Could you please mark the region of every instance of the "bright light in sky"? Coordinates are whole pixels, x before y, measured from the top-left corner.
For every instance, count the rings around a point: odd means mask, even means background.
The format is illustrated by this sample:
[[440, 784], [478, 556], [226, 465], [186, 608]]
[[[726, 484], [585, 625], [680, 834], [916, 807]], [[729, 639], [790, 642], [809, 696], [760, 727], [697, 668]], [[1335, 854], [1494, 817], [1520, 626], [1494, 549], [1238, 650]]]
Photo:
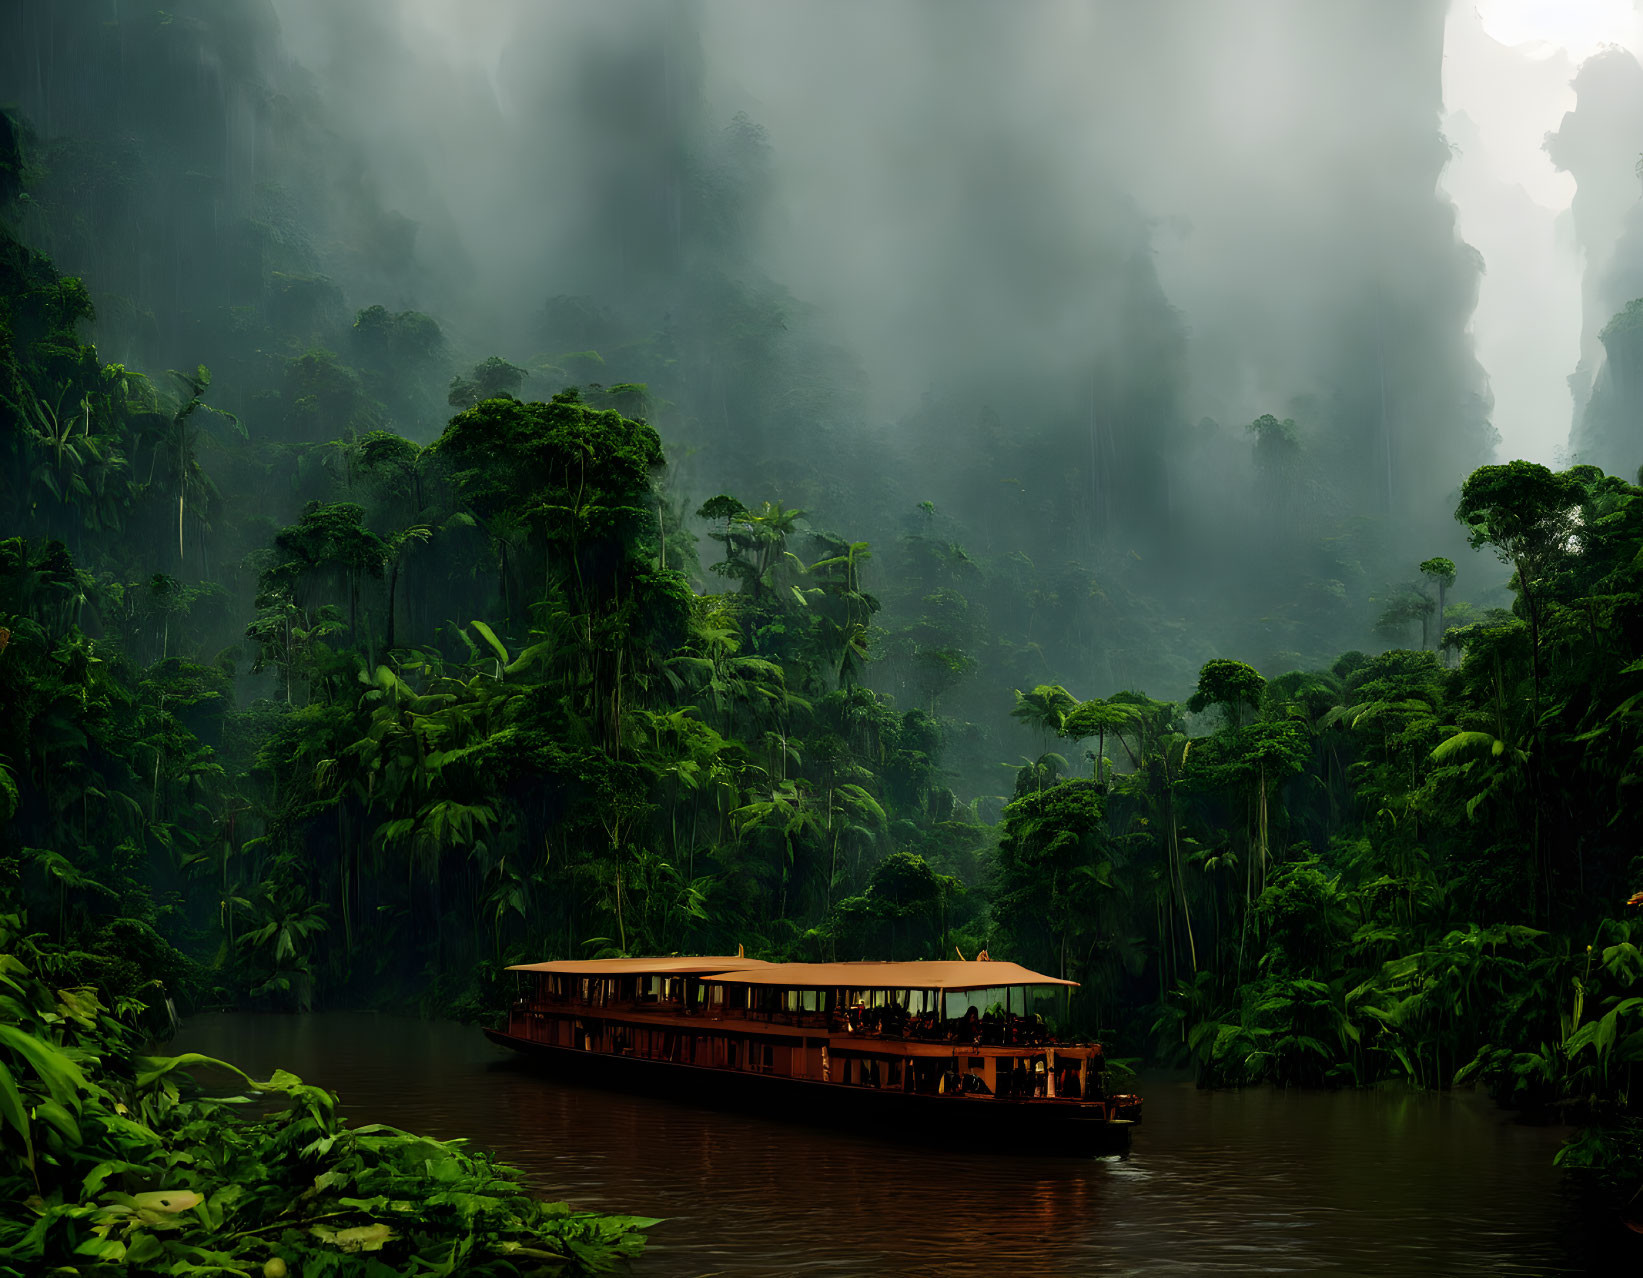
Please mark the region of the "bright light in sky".
[[1485, 31], [1494, 39], [1507, 46], [1531, 46], [1521, 51], [1534, 58], [1547, 57], [1564, 50], [1575, 64], [1611, 43], [1635, 48], [1640, 26], [1638, 14], [1630, 0], [1477, 0], [1476, 9]]
[[1631, 0], [1452, 0], [1446, 37], [1444, 78], [1445, 132], [1457, 149], [1442, 182], [1458, 207], [1460, 235], [1482, 252], [1487, 266], [1472, 327], [1479, 357], [1492, 381], [1502, 457], [1525, 457], [1556, 464], [1567, 445], [1572, 407], [1567, 379], [1582, 356], [1581, 256], [1573, 241], [1566, 213], [1576, 186], [1570, 175], [1555, 171], [1541, 144], [1576, 102], [1570, 82], [1580, 63], [1609, 44], [1643, 52], [1643, 21]]

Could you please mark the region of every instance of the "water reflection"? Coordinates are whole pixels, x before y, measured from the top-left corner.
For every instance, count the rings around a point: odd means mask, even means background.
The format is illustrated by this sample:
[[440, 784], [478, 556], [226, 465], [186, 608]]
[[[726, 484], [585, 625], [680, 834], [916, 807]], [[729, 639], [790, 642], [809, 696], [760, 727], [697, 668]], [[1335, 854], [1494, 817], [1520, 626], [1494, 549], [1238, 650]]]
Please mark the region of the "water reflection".
[[533, 1072], [468, 1028], [392, 1017], [326, 1014], [302, 1017], [236, 1015], [198, 1018], [187, 1025], [177, 1047], [227, 1057], [263, 1074], [280, 1066], [339, 1091], [351, 1120], [389, 1122], [441, 1136], [469, 1136], [525, 1171], [538, 1191], [585, 1207], [670, 1218], [655, 1230], [640, 1275], [919, 1274], [955, 1275], [1202, 1274], [1475, 1275], [1643, 1272], [1635, 1259], [1610, 1250], [1624, 1238], [1593, 1234], [1550, 1164], [1561, 1132], [1516, 1125], [1477, 1098], [1383, 1093], [1202, 1093], [1186, 1084], [1154, 1080], [1147, 1087], [1147, 1121], [1126, 1161], [1009, 1157], [898, 1146], [859, 1132], [779, 1123], [558, 1083]]

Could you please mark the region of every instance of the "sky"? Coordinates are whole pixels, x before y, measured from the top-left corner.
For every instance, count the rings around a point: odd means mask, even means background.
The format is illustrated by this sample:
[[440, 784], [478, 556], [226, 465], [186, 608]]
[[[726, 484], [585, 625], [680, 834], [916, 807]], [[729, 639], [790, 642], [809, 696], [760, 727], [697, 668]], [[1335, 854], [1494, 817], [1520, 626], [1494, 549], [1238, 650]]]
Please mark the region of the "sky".
[[1491, 380], [1501, 455], [1558, 464], [1567, 448], [1571, 410], [1567, 379], [1579, 359], [1581, 262], [1567, 214], [1574, 191], [1574, 179], [1554, 169], [1541, 144], [1576, 102], [1569, 84], [1580, 62], [1609, 44], [1643, 52], [1643, 15], [1627, 0], [1458, 0], [1449, 11], [1444, 69], [1445, 131], [1456, 151], [1442, 184], [1458, 206], [1460, 234], [1483, 253], [1486, 269], [1473, 326], [1479, 358]]

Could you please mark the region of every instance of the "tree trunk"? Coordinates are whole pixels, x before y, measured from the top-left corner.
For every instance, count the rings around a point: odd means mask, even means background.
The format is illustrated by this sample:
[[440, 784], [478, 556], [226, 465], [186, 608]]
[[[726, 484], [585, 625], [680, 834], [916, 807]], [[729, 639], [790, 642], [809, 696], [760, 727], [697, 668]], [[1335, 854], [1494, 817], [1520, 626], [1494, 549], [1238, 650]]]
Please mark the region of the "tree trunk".
[[385, 652], [394, 651], [396, 636], [395, 620], [396, 606], [397, 579], [400, 572], [397, 556], [390, 569], [387, 603], [387, 612], [385, 645]]
[[1183, 867], [1180, 854], [1179, 831], [1172, 791], [1167, 796], [1169, 819], [1169, 832], [1172, 868], [1179, 896], [1193, 974], [1198, 972], [1195, 941], [1190, 916]]

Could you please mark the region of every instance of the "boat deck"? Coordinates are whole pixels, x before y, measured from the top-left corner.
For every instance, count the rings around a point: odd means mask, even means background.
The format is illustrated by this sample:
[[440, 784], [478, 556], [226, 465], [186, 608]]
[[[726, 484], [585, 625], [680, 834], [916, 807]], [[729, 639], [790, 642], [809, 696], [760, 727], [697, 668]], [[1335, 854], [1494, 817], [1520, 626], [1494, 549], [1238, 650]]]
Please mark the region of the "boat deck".
[[608, 1022], [698, 1034], [733, 1033], [776, 1039], [801, 1040], [816, 1044], [824, 1043], [833, 1051], [879, 1051], [897, 1055], [939, 1057], [958, 1055], [999, 1059], [1042, 1055], [1049, 1051], [1066, 1061], [1100, 1058], [1100, 1048], [1089, 1044], [993, 1044], [946, 1038], [930, 1038], [860, 1030], [846, 1030], [823, 1022], [792, 1024], [753, 1015], [685, 1011], [681, 1009], [649, 1008], [643, 1005], [585, 1005], [569, 1002], [527, 1002], [516, 1006], [514, 1014]]
[[507, 1030], [485, 1031], [493, 1040], [543, 1064], [601, 1083], [669, 1094], [691, 1101], [763, 1108], [792, 1117], [822, 1115], [851, 1123], [880, 1122], [888, 1135], [910, 1127], [996, 1145], [1085, 1152], [1127, 1147], [1129, 1127], [1140, 1118], [1141, 1098], [1106, 1093], [1106, 1064], [1099, 1044], [1055, 1042], [1029, 987], [1072, 984], [995, 961], [886, 963], [775, 964], [737, 957], [565, 960], [518, 966], [525, 985], [510, 1011]]

